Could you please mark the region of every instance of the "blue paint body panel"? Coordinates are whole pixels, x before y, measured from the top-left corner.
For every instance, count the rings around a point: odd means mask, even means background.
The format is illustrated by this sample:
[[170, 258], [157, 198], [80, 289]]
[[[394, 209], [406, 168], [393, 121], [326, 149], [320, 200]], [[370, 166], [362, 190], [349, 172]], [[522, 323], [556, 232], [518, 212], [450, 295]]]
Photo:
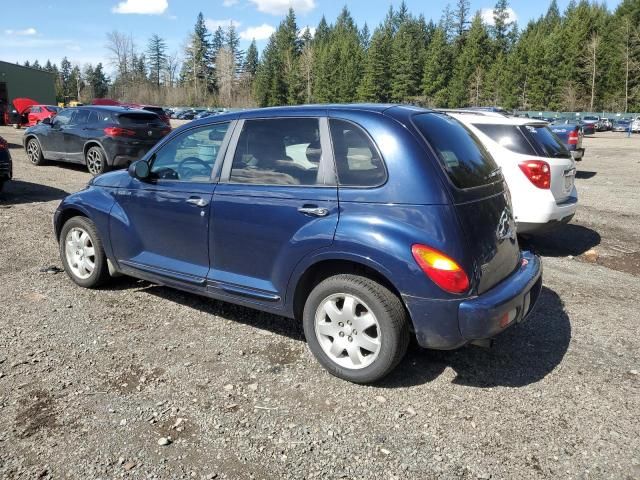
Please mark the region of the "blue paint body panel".
[[[515, 236], [504, 235], [501, 229], [509, 227], [510, 213], [503, 182], [467, 191], [455, 190], [430, 145], [423, 139], [411, 121], [413, 115], [430, 113], [424, 109], [386, 105], [322, 105], [264, 109], [203, 118], [175, 130], [146, 155], [145, 162], [153, 158], [154, 152], [189, 129], [230, 120], [239, 125], [247, 119], [301, 116], [343, 120], [357, 125], [369, 134], [384, 160], [388, 181], [374, 188], [331, 186], [303, 186], [232, 184], [215, 173], [210, 182], [198, 183], [171, 181], [142, 182], [123, 170], [96, 177], [86, 189], [65, 198], [53, 218], [57, 234], [68, 216], [82, 214], [95, 222], [110, 262], [123, 273], [199, 294], [294, 318], [296, 289], [309, 269], [332, 262], [349, 262], [375, 271], [402, 298], [411, 319], [413, 330], [421, 346], [444, 349], [455, 348], [475, 339], [492, 336], [506, 327], [499, 323], [506, 310], [518, 309], [518, 322], [533, 308], [541, 280], [541, 262], [535, 255], [519, 251]], [[470, 291], [460, 295], [446, 293], [424, 274], [410, 253], [413, 244], [425, 244], [440, 251], [456, 261], [470, 277]], [[303, 215], [298, 209], [311, 206], [326, 209], [324, 217]], [[194, 197], [203, 199], [207, 206], [197, 206], [187, 201]], [[224, 164], [233, 156], [226, 153]]]

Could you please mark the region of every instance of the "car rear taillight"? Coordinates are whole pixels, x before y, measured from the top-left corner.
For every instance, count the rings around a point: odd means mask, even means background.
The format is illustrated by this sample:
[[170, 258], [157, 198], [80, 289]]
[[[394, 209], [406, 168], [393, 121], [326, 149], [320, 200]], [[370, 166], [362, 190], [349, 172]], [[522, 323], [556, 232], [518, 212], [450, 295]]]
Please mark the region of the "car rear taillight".
[[550, 167], [547, 162], [539, 160], [529, 160], [518, 163], [520, 168], [533, 185], [542, 189], [550, 189], [551, 176]]
[[135, 131], [119, 127], [104, 127], [104, 132], [107, 136], [114, 137], [121, 137], [123, 136], [132, 137], [136, 135]]
[[570, 132], [568, 139], [568, 144], [571, 145], [577, 145], [578, 143], [579, 136], [577, 130], [572, 130], [574, 131]]
[[439, 287], [448, 293], [460, 294], [469, 290], [469, 279], [463, 269], [452, 259], [440, 252], [430, 247], [419, 244], [412, 245], [412, 253], [415, 260], [424, 273]]
[[168, 135], [172, 130], [169, 126], [168, 128], [164, 128], [161, 132], [161, 135], [164, 136]]
[[7, 141], [2, 138], [0, 138], [0, 150], [6, 150], [8, 149], [8, 145]]

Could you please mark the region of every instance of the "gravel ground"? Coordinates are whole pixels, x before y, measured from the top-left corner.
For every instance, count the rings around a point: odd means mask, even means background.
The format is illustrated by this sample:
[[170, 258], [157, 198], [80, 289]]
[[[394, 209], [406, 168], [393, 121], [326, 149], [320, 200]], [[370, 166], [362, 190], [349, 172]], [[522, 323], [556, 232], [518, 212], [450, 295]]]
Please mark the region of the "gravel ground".
[[380, 385], [365, 387], [342, 382], [324, 372], [305, 347], [301, 327], [293, 321], [197, 297], [131, 279], [119, 279], [100, 292], [79, 289], [63, 274], [40, 273], [41, 267], [61, 266], [51, 225], [52, 214], [63, 195], [81, 189], [90, 177], [82, 168], [62, 165], [31, 166], [19, 146], [22, 132], [0, 126], [0, 134], [13, 144], [15, 177], [0, 199], [0, 478], [158, 478], [277, 479], [576, 478], [640, 478], [639, 412], [640, 360], [637, 301], [640, 292], [640, 135], [628, 140], [621, 134], [602, 134], [586, 139], [587, 155], [579, 165], [578, 186], [582, 202], [574, 223], [529, 245], [544, 255], [545, 279], [540, 304], [531, 319], [500, 336], [492, 350], [470, 347], [452, 352], [426, 351], [413, 345], [401, 366]]

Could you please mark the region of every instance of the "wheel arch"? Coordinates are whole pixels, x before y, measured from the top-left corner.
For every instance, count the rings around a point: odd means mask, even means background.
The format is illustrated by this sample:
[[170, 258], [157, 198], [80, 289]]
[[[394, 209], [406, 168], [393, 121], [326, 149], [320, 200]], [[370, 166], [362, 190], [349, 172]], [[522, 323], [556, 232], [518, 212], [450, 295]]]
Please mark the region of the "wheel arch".
[[97, 147], [101, 149], [105, 157], [107, 165], [111, 165], [111, 160], [108, 155], [106, 150], [100, 141], [92, 139], [85, 142], [83, 149], [83, 158], [86, 162], [86, 156], [90, 148]]
[[290, 292], [290, 308], [294, 318], [301, 319], [305, 301], [312, 289], [319, 283], [329, 277], [340, 274], [354, 274], [366, 277], [379, 283], [396, 295], [404, 305], [402, 297], [399, 290], [389, 278], [389, 274], [384, 268], [365, 258], [345, 255], [333, 258], [321, 258], [305, 267], [295, 278], [291, 283]]
[[56, 219], [54, 227], [55, 231], [56, 239], [60, 240], [59, 239], [62, 228], [67, 221], [74, 217], [81, 216], [90, 219], [89, 215], [84, 211], [76, 206], [72, 206], [64, 209]]

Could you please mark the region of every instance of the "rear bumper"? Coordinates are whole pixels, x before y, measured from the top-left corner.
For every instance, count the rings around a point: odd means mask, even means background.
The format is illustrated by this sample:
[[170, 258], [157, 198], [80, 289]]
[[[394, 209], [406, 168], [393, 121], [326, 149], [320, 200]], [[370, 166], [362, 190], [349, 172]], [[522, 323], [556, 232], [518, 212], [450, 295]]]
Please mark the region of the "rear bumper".
[[475, 340], [490, 338], [500, 333], [510, 326], [520, 322], [526, 318], [533, 308], [539, 296], [542, 285], [542, 264], [540, 258], [530, 252], [522, 252], [520, 265], [517, 270], [492, 289], [476, 297], [463, 300], [440, 301], [406, 296], [402, 296], [412, 318], [417, 340], [421, 347], [446, 350], [458, 348]]
[[570, 197], [559, 203], [554, 200], [536, 204], [534, 210], [530, 210], [525, 214], [519, 214], [516, 222], [518, 234], [537, 233], [548, 231], [556, 227], [570, 222], [575, 215], [578, 205], [577, 191], [574, 189]]

